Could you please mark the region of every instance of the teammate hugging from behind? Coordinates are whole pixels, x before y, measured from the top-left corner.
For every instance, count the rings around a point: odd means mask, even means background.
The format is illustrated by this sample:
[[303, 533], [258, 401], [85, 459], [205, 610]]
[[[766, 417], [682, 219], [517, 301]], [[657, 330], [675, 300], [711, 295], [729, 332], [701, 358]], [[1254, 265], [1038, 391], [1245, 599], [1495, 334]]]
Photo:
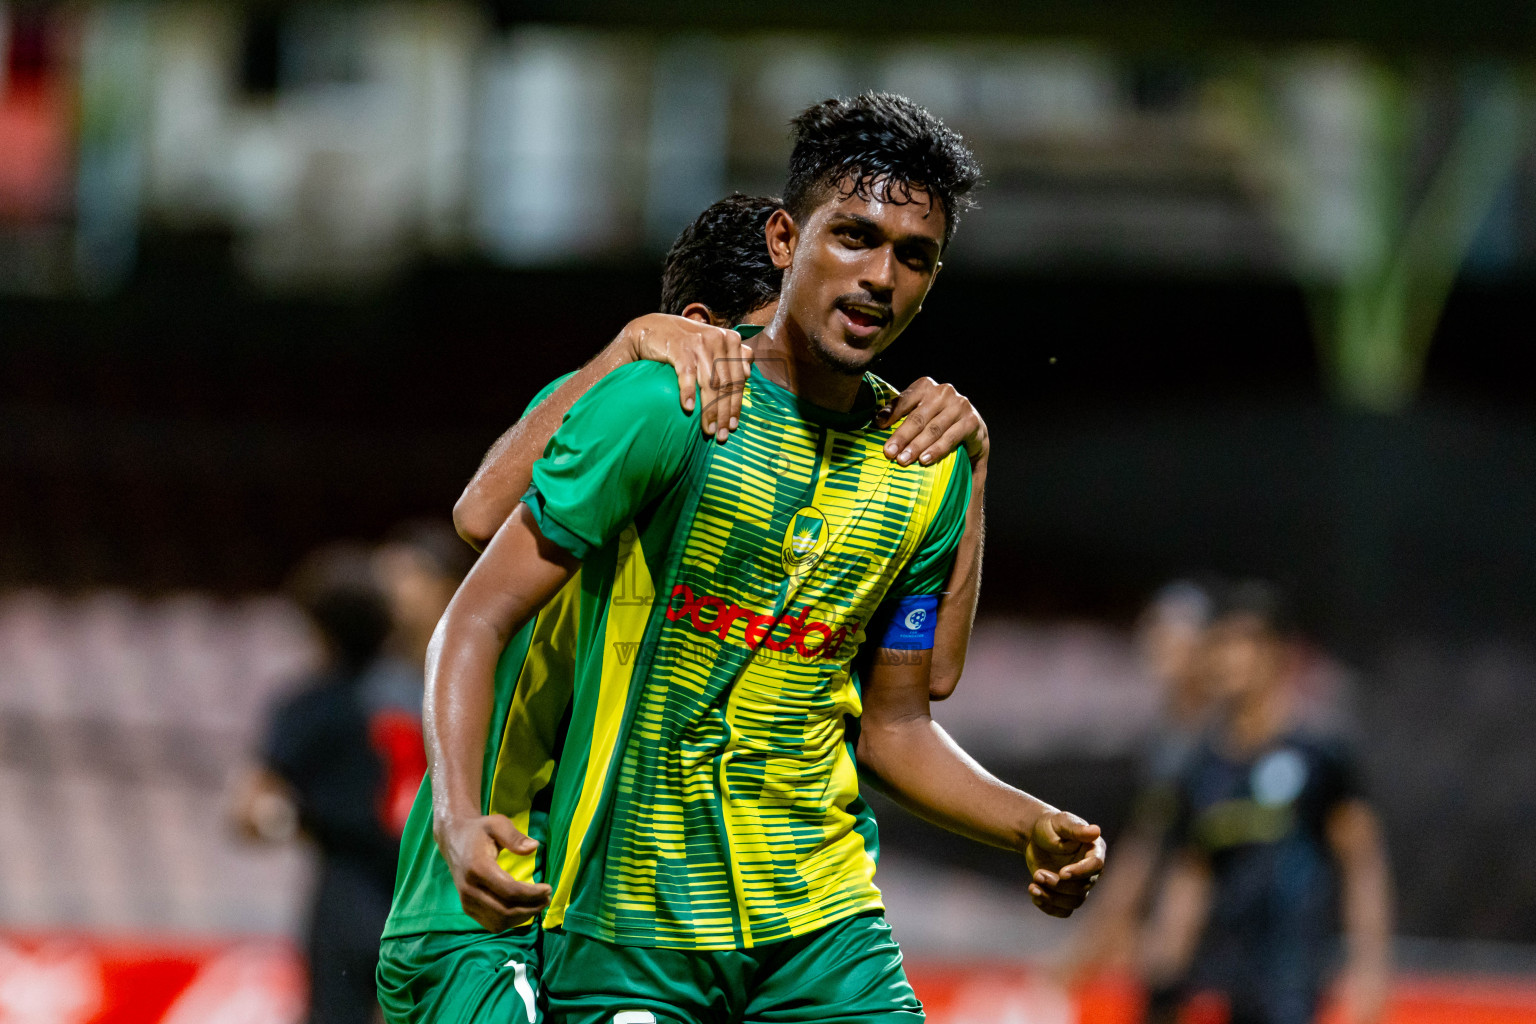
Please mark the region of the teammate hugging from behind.
[[[915, 317], [980, 169], [957, 135], [906, 99], [875, 94], [817, 104], [799, 117], [784, 206], [767, 219], [767, 252], [784, 277], [779, 305], [755, 343], [734, 438], [719, 445], [701, 430], [702, 408], [680, 409], [674, 371], [651, 362], [630, 363], [606, 375], [572, 406], [534, 470], [529, 492], [493, 538], [444, 617], [429, 660], [427, 722], [434, 830], [460, 900], [480, 921], [505, 928], [544, 910], [544, 980], [552, 1016], [570, 1022], [921, 1020], [874, 883], [873, 821], [858, 792], [857, 761], [907, 807], [958, 832], [1023, 854], [1035, 902], [1061, 917], [1079, 905], [1104, 864], [1099, 830], [987, 775], [928, 716], [937, 614], [972, 503], [971, 463], [963, 456], [893, 461], [884, 450], [895, 431], [876, 417], [897, 395], [866, 369]], [[545, 850], [498, 811], [499, 793], [541, 787], [552, 769]], [[566, 635], [570, 659], [532, 667], [508, 640]], [[521, 667], [508, 698], [503, 650]], [[862, 693], [851, 666], [862, 655]]]

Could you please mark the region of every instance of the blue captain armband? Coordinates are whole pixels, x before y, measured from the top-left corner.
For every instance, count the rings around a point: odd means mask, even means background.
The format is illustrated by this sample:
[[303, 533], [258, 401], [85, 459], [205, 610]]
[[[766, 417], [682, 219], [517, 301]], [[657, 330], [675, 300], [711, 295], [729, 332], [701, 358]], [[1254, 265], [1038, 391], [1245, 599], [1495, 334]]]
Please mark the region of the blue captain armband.
[[878, 636], [877, 646], [881, 648], [904, 650], [928, 650], [934, 647], [939, 595], [919, 595], [900, 598], [889, 613]]

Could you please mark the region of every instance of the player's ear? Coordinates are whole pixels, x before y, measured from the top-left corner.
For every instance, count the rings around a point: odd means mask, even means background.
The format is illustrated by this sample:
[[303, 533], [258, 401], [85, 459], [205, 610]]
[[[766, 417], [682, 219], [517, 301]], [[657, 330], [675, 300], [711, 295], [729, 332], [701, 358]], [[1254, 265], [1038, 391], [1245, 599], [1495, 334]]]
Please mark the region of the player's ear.
[[716, 325], [716, 319], [706, 305], [700, 302], [693, 302], [684, 307], [680, 315], [697, 322]]
[[798, 237], [798, 228], [790, 214], [781, 207], [771, 215], [765, 227], [765, 237], [770, 257], [775, 267], [781, 269], [787, 269], [791, 264]]

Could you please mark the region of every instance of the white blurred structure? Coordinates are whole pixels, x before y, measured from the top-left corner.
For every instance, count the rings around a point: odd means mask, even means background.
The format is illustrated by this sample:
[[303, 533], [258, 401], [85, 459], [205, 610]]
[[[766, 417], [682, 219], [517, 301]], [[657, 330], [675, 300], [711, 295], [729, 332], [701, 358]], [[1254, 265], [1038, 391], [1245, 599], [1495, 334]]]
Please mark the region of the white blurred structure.
[[311, 866], [303, 848], [265, 849], [246, 846], [233, 834], [225, 801], [230, 778], [251, 755], [265, 707], [315, 663], [316, 644], [295, 608], [275, 598], [223, 603], [196, 594], [150, 601], [108, 591], [72, 600], [29, 590], [0, 596], [0, 921], [10, 928], [59, 927], [195, 933], [266, 932], [297, 934]]

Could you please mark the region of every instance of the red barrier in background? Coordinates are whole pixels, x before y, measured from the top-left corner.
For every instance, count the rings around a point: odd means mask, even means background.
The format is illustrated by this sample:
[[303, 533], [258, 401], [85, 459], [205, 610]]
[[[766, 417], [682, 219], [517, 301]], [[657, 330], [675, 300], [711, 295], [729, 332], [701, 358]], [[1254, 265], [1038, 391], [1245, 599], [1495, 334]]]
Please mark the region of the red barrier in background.
[[[194, 942], [108, 939], [77, 935], [0, 935], [0, 1024], [297, 1024], [303, 1018], [305, 981], [302, 963], [291, 943], [270, 939]], [[1004, 964], [913, 964], [907, 970], [933, 1024], [1139, 1024], [1143, 997], [1135, 985], [1124, 979], [1101, 979], [1072, 994], [1029, 967]], [[1396, 985], [1385, 1024], [1536, 1024], [1536, 982], [1467, 978], [1405, 978]], [[1323, 1024], [1337, 1024], [1338, 1015], [1328, 1014]]]
[[0, 936], [0, 1024], [298, 1024], [303, 1015], [307, 981], [299, 957], [290, 944], [270, 939], [226, 942], [177, 942], [161, 940], [116, 940], [74, 935]]

